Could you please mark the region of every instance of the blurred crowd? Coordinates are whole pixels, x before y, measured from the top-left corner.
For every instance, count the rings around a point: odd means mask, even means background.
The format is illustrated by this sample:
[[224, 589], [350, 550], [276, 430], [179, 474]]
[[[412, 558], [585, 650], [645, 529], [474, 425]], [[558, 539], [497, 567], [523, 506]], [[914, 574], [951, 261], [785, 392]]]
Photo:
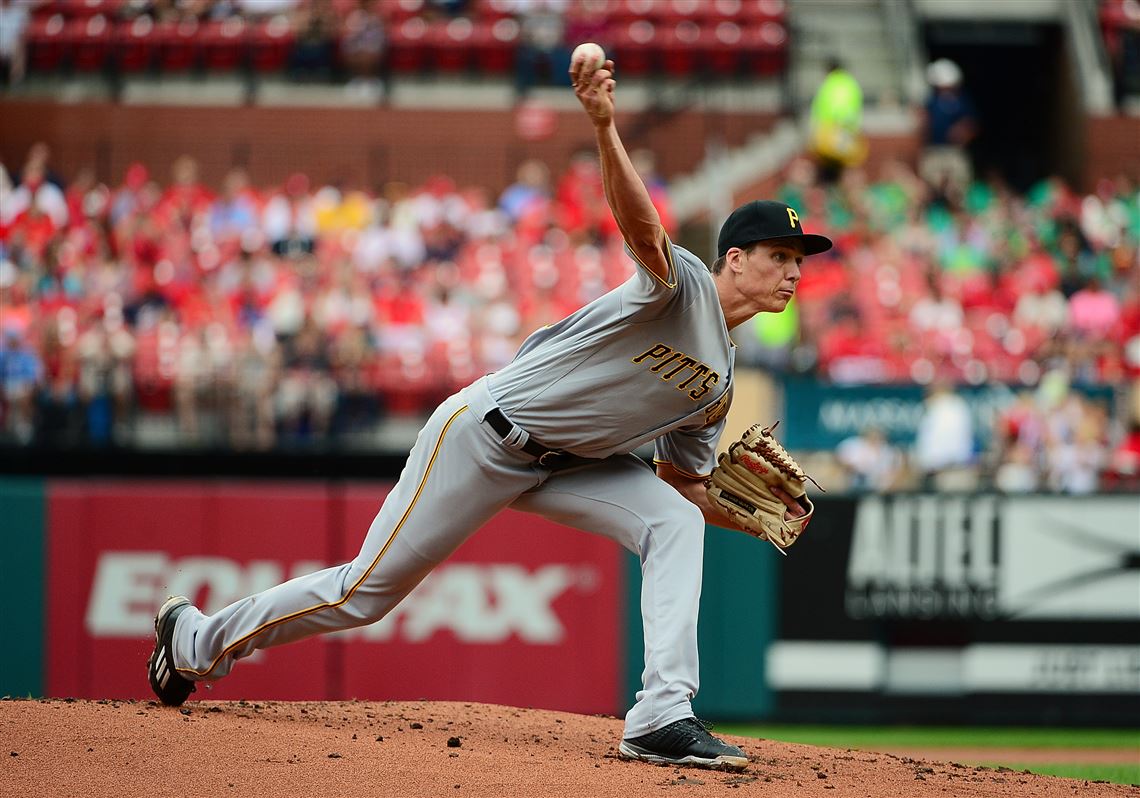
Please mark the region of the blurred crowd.
[[[605, 203], [595, 154], [580, 153], [556, 176], [537, 160], [521, 163], [516, 179], [499, 196], [437, 176], [421, 186], [314, 186], [300, 173], [278, 186], [255, 187], [235, 168], [215, 191], [201, 182], [194, 159], [180, 157], [165, 176], [133, 164], [117, 185], [101, 185], [89, 168], [65, 179], [42, 143], [16, 169], [0, 171], [0, 373], [3, 377], [3, 430], [9, 441], [118, 444], [137, 443], [141, 425], [163, 419], [180, 443], [251, 448], [364, 440], [387, 417], [419, 414], [464, 383], [507, 362], [528, 332], [562, 317], [626, 279], [633, 269]], [[1136, 474], [1136, 411], [1125, 388], [1140, 376], [1140, 194], [1127, 178], [1104, 179], [1082, 196], [1054, 177], [1020, 196], [993, 177], [973, 182], [960, 196], [941, 193], [900, 162], [887, 162], [875, 175], [849, 168], [834, 182], [819, 181], [810, 160], [791, 163], [777, 197], [800, 209], [808, 225], [832, 236], [837, 246], [806, 269], [790, 313], [760, 316], [736, 333], [741, 362], [815, 375], [835, 383], [915, 383], [930, 387], [932, 428], [903, 459], [920, 480], [963, 467], [1011, 490], [1096, 488], [1117, 461]], [[1003, 413], [991, 436], [938, 426], [954, 417], [952, 385], [1008, 384], [1024, 394]], [[634, 156], [669, 229], [675, 233], [665, 185], [646, 151]], [[872, 462], [867, 474], [848, 468], [858, 484], [890, 484], [890, 452], [886, 468], [853, 442], [850, 463]], [[1081, 386], [1120, 387], [1116, 411], [1081, 396]], [[993, 445], [979, 453], [973, 441], [992, 437]], [[957, 439], [962, 452], [936, 452]]]
[[[1050, 178], [1019, 195], [991, 174], [951, 191], [954, 183], [930, 183], [902, 162], [886, 162], [873, 177], [861, 169], [847, 169], [833, 182], [820, 181], [812, 161], [792, 163], [778, 196], [821, 224], [837, 242], [833, 255], [817, 257], [804, 274], [796, 298], [797, 325], [759, 317], [750, 342], [759, 358], [777, 367], [813, 371], [835, 383], [915, 383], [930, 391], [913, 448], [905, 452], [887, 443], [882, 430], [870, 429], [841, 447], [837, 457], [856, 487], [909, 488], [930, 484], [967, 490], [985, 479], [1003, 490], [1089, 492], [1109, 486], [1140, 485], [1137, 457], [1140, 402], [1140, 187], [1127, 177], [1101, 179], [1087, 196], [1075, 192], [1060, 179]], [[1010, 385], [1017, 398], [994, 419], [979, 420], [950, 386]], [[1100, 398], [1086, 396], [1091, 386]]]
[[834, 382], [931, 382], [939, 378], [976, 385], [991, 381], [1037, 384], [1043, 371], [1063, 367], [1077, 383], [1118, 383], [1140, 375], [1140, 280], [1137, 245], [1140, 238], [1140, 190], [1130, 177], [1102, 178], [1088, 196], [1076, 193], [1060, 179], [1051, 177], [1019, 196], [994, 176], [972, 182], [959, 199], [938, 193], [903, 162], [886, 162], [873, 179], [862, 169], [847, 170], [836, 184], [821, 185], [809, 160], [793, 162], [778, 197], [803, 211], [837, 241], [834, 254], [820, 258], [805, 272], [797, 293], [800, 335], [790, 335], [769, 353], [801, 369], [811, 365]]
[[[216, 193], [201, 183], [194, 159], [179, 158], [161, 183], [140, 164], [131, 165], [118, 186], [102, 185], [85, 169], [66, 182], [53, 170], [47, 146], [37, 144], [13, 175], [0, 167], [0, 362], [4, 428], [15, 441], [129, 443], [138, 421], [168, 414], [177, 419], [180, 441], [263, 448], [293, 442], [318, 442], [368, 431], [386, 414], [416, 414], [475, 377], [507, 362], [527, 333], [564, 316], [623, 281], [633, 271], [605, 203], [596, 156], [575, 156], [564, 173], [552, 176], [542, 162], [526, 161], [498, 199], [481, 188], [459, 188], [443, 175], [417, 187], [392, 182], [372, 192], [349, 186], [311, 186], [305, 174], [294, 174], [282, 186], [254, 189], [241, 169], [230, 172]], [[635, 155], [668, 220], [671, 215], [648, 153]]]
[[948, 383], [937, 383], [929, 388], [919, 415], [913, 445], [894, 444], [881, 426], [871, 425], [840, 443], [833, 452], [818, 459], [815, 473], [824, 477], [830, 487], [879, 492], [926, 490], [945, 492], [972, 491], [987, 487], [1006, 493], [1054, 492], [1084, 495], [1112, 490], [1140, 490], [1140, 393], [1091, 393], [1073, 386], [1064, 370], [1047, 373], [1037, 387], [1017, 387], [1000, 406], [981, 413], [961, 390]]

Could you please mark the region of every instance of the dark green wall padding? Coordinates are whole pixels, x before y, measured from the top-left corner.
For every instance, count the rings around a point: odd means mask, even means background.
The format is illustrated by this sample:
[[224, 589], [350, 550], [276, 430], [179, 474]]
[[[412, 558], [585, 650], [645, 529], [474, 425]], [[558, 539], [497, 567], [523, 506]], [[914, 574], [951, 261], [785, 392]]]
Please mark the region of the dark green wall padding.
[[[773, 710], [773, 697], [766, 685], [764, 656], [767, 646], [776, 637], [780, 555], [767, 543], [749, 538], [743, 534], [708, 526], [706, 530], [705, 558], [701, 607], [699, 619], [700, 689], [693, 706], [697, 715], [712, 720], [754, 720], [766, 718]], [[631, 705], [639, 688], [643, 663], [643, 636], [639, 599], [641, 580], [639, 561], [633, 555], [626, 557], [627, 622], [626, 627], [626, 707]]]
[[4, 650], [0, 657], [0, 696], [25, 697], [43, 695], [44, 605], [45, 529], [45, 482], [39, 479], [14, 479], [0, 479], [0, 608], [0, 639], [4, 640]]

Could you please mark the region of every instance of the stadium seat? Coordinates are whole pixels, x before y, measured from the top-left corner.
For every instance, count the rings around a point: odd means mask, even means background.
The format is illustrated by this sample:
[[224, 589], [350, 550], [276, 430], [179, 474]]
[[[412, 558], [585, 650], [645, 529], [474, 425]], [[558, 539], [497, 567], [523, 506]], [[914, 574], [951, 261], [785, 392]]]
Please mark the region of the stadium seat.
[[742, 53], [745, 70], [752, 74], [767, 76], [779, 75], [785, 69], [787, 58], [787, 32], [782, 24], [774, 22], [764, 22], [757, 25], [752, 25], [743, 29]]
[[640, 76], [652, 73], [656, 67], [656, 55], [658, 44], [658, 33], [656, 27], [649, 21], [642, 19], [616, 26], [608, 32], [607, 37], [613, 44], [616, 62], [620, 64], [620, 74]]
[[646, 20], [654, 22], [661, 21], [667, 14], [670, 0], [618, 0], [609, 18], [618, 23], [628, 23], [640, 20]]
[[426, 45], [425, 38], [428, 31], [428, 25], [422, 17], [415, 16], [404, 20], [390, 29], [388, 45], [388, 65], [391, 72], [402, 73], [417, 72], [423, 69], [426, 63]]
[[475, 68], [481, 73], [492, 74], [505, 74], [510, 72], [514, 66], [520, 27], [517, 21], [510, 17], [504, 17], [493, 21], [485, 21], [476, 23], [471, 39], [470, 46], [473, 52]]
[[516, 12], [516, 5], [515, 0], [473, 0], [470, 10], [472, 17], [477, 20], [492, 22], [505, 18], [511, 18]]
[[177, 22], [164, 22], [156, 25], [154, 35], [158, 52], [158, 62], [160, 70], [176, 72], [188, 70], [196, 66], [198, 54], [196, 43], [196, 37], [200, 26], [196, 20], [190, 19]]
[[126, 0], [70, 0], [65, 2], [56, 2], [48, 4], [56, 11], [72, 19], [83, 19], [98, 15], [104, 15], [111, 18], [118, 14], [122, 7], [126, 4]]
[[229, 71], [244, 67], [248, 62], [248, 40], [246, 36], [246, 22], [236, 16], [224, 20], [208, 22], [202, 26], [196, 39], [196, 43], [199, 49], [201, 66], [208, 70]]
[[107, 63], [115, 30], [104, 15], [99, 14], [90, 17], [70, 20], [65, 26], [64, 39], [70, 52], [70, 65], [74, 70], [82, 72], [92, 72], [101, 70]]
[[741, 21], [744, 0], [709, 0], [705, 8], [707, 19], [711, 22], [720, 21], [730, 21], [737, 22]]
[[288, 18], [282, 15], [254, 24], [249, 31], [248, 38], [250, 66], [257, 72], [275, 72], [284, 69], [295, 39], [295, 34], [290, 25]]
[[695, 75], [701, 67], [698, 56], [698, 43], [701, 36], [700, 27], [693, 20], [683, 20], [675, 24], [662, 26], [660, 38], [660, 55], [663, 72], [671, 76], [685, 78]]
[[435, 22], [429, 25], [425, 38], [425, 42], [431, 53], [433, 66], [439, 71], [455, 73], [467, 70], [472, 65], [472, 40], [474, 26], [470, 19], [462, 16], [450, 20]]
[[64, 17], [59, 13], [46, 17], [32, 19], [25, 33], [28, 66], [31, 71], [48, 72], [61, 68], [67, 48], [64, 35], [66, 25]]
[[743, 32], [737, 23], [725, 20], [714, 23], [706, 23], [701, 29], [699, 40], [696, 45], [699, 62], [706, 71], [714, 76], [729, 77], [738, 73], [741, 61], [741, 44], [743, 37]]
[[625, 0], [577, 0], [577, 2], [570, 4], [565, 13], [565, 18], [568, 29], [591, 24], [603, 26], [619, 19]]
[[659, 13], [662, 24], [673, 25], [685, 21], [702, 22], [709, 12], [708, 0], [667, 0]]
[[155, 63], [157, 48], [154, 23], [150, 16], [140, 16], [129, 22], [121, 22], [116, 25], [113, 36], [115, 62], [118, 69], [123, 72], [134, 73], [145, 71]]
[[787, 9], [786, 0], [742, 0], [740, 12], [740, 18], [746, 22], [781, 21], [785, 20]]
[[379, 6], [390, 24], [395, 25], [411, 18], [420, 17], [431, 12], [424, 0], [387, 0]]

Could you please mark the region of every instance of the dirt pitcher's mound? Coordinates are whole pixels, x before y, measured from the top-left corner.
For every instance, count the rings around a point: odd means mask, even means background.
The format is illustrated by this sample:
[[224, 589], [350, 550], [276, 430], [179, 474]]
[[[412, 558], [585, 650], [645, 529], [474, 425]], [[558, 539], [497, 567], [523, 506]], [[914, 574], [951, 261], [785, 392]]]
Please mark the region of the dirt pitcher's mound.
[[104, 798], [222, 796], [310, 796], [388, 798], [427, 796], [622, 798], [652, 794], [763, 796], [767, 798], [859, 796], [887, 797], [1006, 796], [1139, 796], [1138, 789], [940, 763], [899, 756], [735, 738], [753, 760], [740, 774], [655, 766], [618, 759], [616, 746], [623, 725], [617, 719], [468, 703], [367, 702], [193, 702], [180, 710], [161, 707], [152, 702], [47, 700], [4, 700], [0, 702], [0, 784], [5, 795]]

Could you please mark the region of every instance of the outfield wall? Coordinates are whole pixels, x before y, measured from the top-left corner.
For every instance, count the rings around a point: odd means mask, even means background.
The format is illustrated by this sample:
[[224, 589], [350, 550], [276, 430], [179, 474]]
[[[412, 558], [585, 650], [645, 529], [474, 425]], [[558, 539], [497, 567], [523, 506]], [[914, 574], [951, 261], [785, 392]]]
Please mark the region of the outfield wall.
[[[187, 594], [207, 613], [294, 576], [352, 559], [391, 483], [329, 481], [22, 479], [0, 479], [0, 518], [8, 548], [1, 584], [11, 612], [4, 614], [4, 637], [10, 644], [0, 655], [0, 695], [100, 698], [151, 698], [143, 671], [153, 638], [153, 611], [168, 594]], [[507, 510], [468, 541], [380, 624], [256, 653], [200, 698], [218, 699], [392, 699], [466, 700], [622, 715], [640, 679], [641, 655], [638, 561], [606, 539], [566, 528], [531, 515]], [[742, 718], [764, 716], [772, 703], [762, 674], [764, 646], [774, 632], [774, 581], [755, 577], [771, 570], [774, 556], [743, 537], [719, 532], [710, 536], [706, 567], [731, 579], [711, 578], [703, 610], [704, 671], [710, 683], [700, 699], [707, 715]], [[753, 634], [743, 643], [735, 637], [743, 619]], [[463, 512], [459, 506], [430, 511]]]
[[776, 714], [784, 720], [811, 721], [1086, 724], [1134, 725], [1140, 714], [1140, 496], [1003, 496], [990, 494], [869, 496], [824, 502], [811, 528], [782, 569], [778, 638], [766, 651], [767, 685], [776, 693]]
[[[1127, 724], [1140, 714], [1140, 496], [1032, 497], [901, 495], [893, 497], [821, 497], [809, 532], [787, 557], [740, 534], [708, 530], [700, 628], [703, 680], [696, 711], [712, 718], [884, 722]], [[29, 479], [0, 479], [0, 520], [6, 552], [0, 586], [5, 603], [0, 695], [150, 698], [143, 673], [152, 638], [152, 611], [169, 592], [189, 595], [208, 612], [282, 580], [351, 558], [391, 483], [336, 481]], [[622, 714], [641, 680], [638, 560], [607, 540], [508, 510], [465, 544], [389, 617], [372, 627], [257, 653], [201, 697], [216, 699], [410, 699], [469, 700], [607, 714]]]

